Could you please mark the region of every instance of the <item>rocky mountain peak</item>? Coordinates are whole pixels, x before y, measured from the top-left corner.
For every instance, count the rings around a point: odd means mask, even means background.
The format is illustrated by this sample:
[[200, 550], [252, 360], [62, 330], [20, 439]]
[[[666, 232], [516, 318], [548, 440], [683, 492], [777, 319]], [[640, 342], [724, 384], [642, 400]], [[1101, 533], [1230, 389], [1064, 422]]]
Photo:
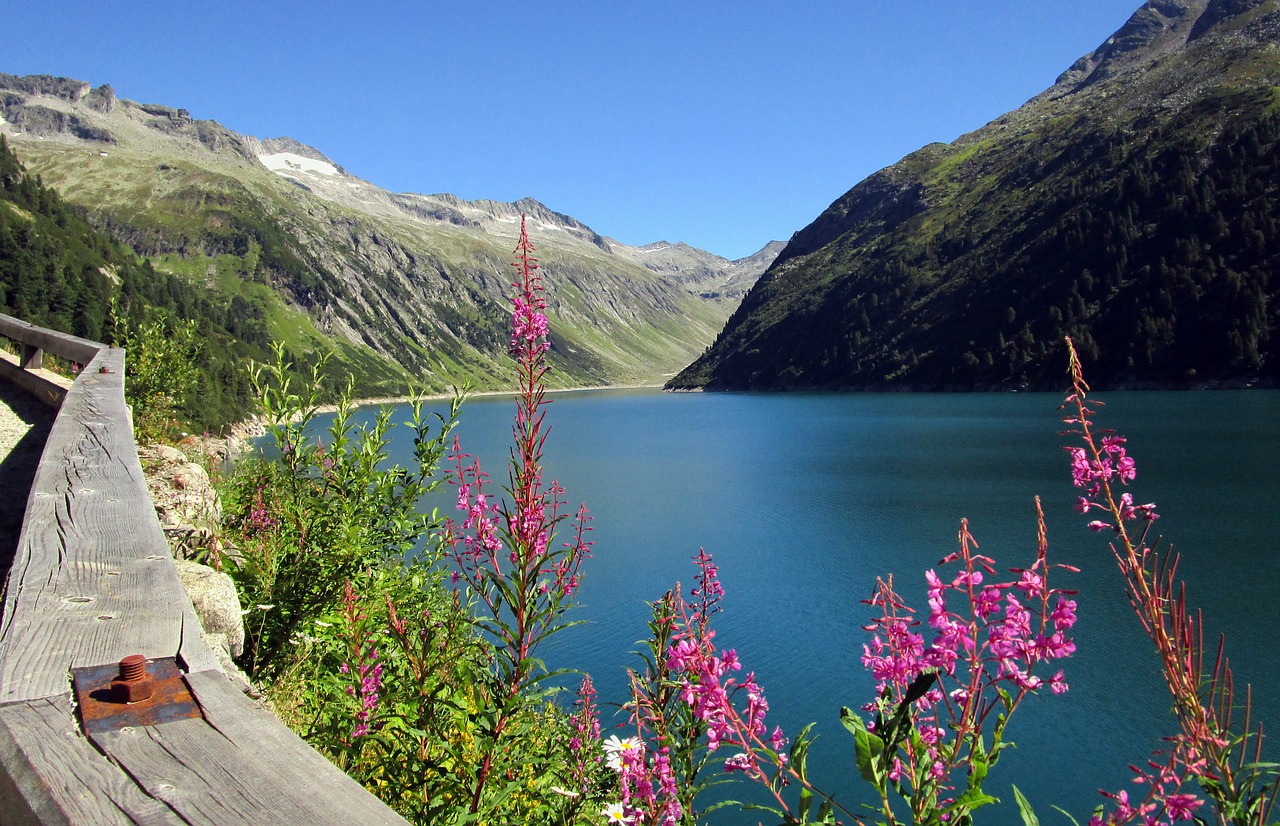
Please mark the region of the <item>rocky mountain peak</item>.
[[740, 304], [714, 345], [668, 386], [728, 388], [956, 389], [1053, 386], [1062, 371], [1053, 344], [1070, 334], [1111, 386], [1191, 386], [1208, 381], [1280, 384], [1274, 324], [1261, 308], [1274, 305], [1274, 283], [1247, 274], [1273, 272], [1276, 203], [1274, 182], [1280, 147], [1274, 100], [1280, 77], [1280, 3], [1275, 0], [1149, 0], [1108, 39], [1027, 104], [948, 144], [928, 145], [858, 183], [793, 238]]
[[1092, 53], [1082, 57], [1058, 78], [1051, 92], [1073, 92], [1086, 88], [1180, 46], [1190, 38], [1193, 26], [1205, 9], [1208, 0], [1149, 0], [1131, 16], [1127, 22]]
[[1265, 5], [1265, 0], [1210, 0], [1207, 6], [1196, 22], [1191, 34], [1191, 39], [1196, 39], [1218, 27], [1223, 26], [1231, 21], [1241, 19], [1248, 13]]
[[77, 102], [86, 97], [91, 91], [91, 85], [86, 82], [58, 76], [44, 75], [34, 75], [22, 76], [0, 73], [0, 90], [8, 90], [28, 95], [46, 95], [63, 99], [73, 102]]
[[1277, 11], [1266, 15], [1267, 0], [1149, 0], [1131, 16], [1121, 28], [1094, 51], [1076, 61], [1043, 96], [1054, 98], [1091, 88], [1101, 82], [1129, 72], [1144, 70], [1160, 58], [1209, 36], [1216, 35], [1227, 38], [1238, 30], [1247, 32], [1246, 39], [1275, 41], [1279, 24]]

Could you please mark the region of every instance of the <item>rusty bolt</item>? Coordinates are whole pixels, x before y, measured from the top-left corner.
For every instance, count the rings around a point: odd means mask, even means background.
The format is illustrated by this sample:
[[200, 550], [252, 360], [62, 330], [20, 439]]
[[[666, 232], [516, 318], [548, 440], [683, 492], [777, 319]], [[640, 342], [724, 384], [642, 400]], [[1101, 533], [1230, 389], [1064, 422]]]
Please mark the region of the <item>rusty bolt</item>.
[[111, 683], [111, 692], [117, 702], [136, 703], [150, 698], [153, 692], [153, 682], [147, 672], [147, 660], [142, 654], [128, 655], [120, 661], [119, 676]]
[[98, 373], [102, 374], [109, 374], [111, 371], [107, 365], [104, 364], [100, 366]]

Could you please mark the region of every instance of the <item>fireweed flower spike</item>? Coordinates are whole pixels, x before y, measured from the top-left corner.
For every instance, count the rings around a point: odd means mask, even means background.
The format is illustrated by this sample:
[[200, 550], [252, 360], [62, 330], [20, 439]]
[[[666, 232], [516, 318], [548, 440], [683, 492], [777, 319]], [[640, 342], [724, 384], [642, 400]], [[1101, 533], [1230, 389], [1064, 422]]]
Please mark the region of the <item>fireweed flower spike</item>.
[[[1132, 607], [1158, 651], [1181, 731], [1168, 739], [1169, 747], [1144, 767], [1133, 767], [1136, 782], [1149, 787], [1143, 801], [1131, 802], [1126, 792], [1103, 794], [1113, 802], [1111, 813], [1104, 817], [1100, 808], [1090, 824], [1122, 824], [1138, 819], [1145, 823], [1163, 823], [1204, 817], [1200, 810], [1205, 801], [1184, 789], [1192, 779], [1216, 806], [1218, 823], [1263, 825], [1268, 822], [1280, 785], [1276, 771], [1260, 763], [1262, 729], [1251, 730], [1249, 693], [1242, 707], [1235, 704], [1232, 675], [1220, 640], [1213, 666], [1207, 671], [1200, 613], [1188, 608], [1184, 585], [1176, 578], [1178, 555], [1161, 553], [1146, 540], [1156, 518], [1155, 503], [1136, 504], [1130, 493], [1116, 490], [1136, 480], [1137, 468], [1122, 436], [1096, 433], [1093, 420], [1101, 403], [1091, 401], [1078, 355], [1069, 337], [1067, 343], [1072, 388], [1062, 407], [1067, 412], [1063, 419], [1079, 442], [1068, 449], [1073, 484], [1085, 490], [1075, 509], [1083, 515], [1097, 509], [1110, 517], [1088, 523], [1091, 530], [1110, 530], [1114, 535], [1110, 547], [1125, 582]], [[1243, 722], [1237, 731], [1233, 716], [1242, 710]]]
[[575, 787], [573, 791], [586, 795], [590, 790], [591, 767], [602, 760], [601, 751], [600, 725], [596, 705], [596, 691], [589, 675], [584, 675], [579, 689], [571, 722], [574, 732], [569, 743], [569, 751], [577, 760], [572, 769], [572, 780]]
[[[633, 698], [626, 708], [644, 751], [630, 748], [616, 766], [626, 814], [635, 823], [702, 823], [697, 801], [702, 791], [725, 780], [707, 780], [703, 770], [717, 768], [767, 788], [777, 807], [768, 808], [787, 822], [808, 822], [808, 808], [816, 793], [823, 800], [820, 821], [825, 823], [836, 803], [812, 787], [805, 774], [806, 729], [794, 747], [780, 727], [767, 725], [768, 701], [753, 672], [746, 672], [738, 652], [716, 646], [712, 619], [720, 610], [725, 592], [710, 554], [701, 549], [694, 559], [697, 569], [695, 586], [685, 593], [679, 585], [654, 604], [644, 671], [630, 671]], [[782, 794], [788, 786], [800, 787], [800, 815], [793, 814]], [[621, 755], [621, 741], [612, 748]]]
[[340, 664], [339, 672], [353, 681], [345, 687], [346, 694], [356, 700], [355, 723], [350, 733], [352, 742], [369, 734], [379, 707], [379, 691], [382, 686], [383, 667], [379, 661], [379, 653], [373, 642], [367, 616], [360, 605], [358, 596], [350, 580], [345, 583], [342, 599], [342, 615], [345, 627], [350, 636], [349, 643], [350, 659]]
[[1077, 620], [1072, 592], [1050, 587], [1050, 569], [1071, 567], [1048, 563], [1043, 515], [1037, 498], [1037, 558], [1029, 568], [1012, 570], [1018, 579], [996, 582], [995, 560], [981, 554], [965, 520], [960, 523], [959, 550], [940, 561], [940, 566], [959, 565], [955, 575], [943, 575], [936, 569], [925, 572], [928, 613], [922, 623], [896, 592], [892, 577], [880, 580], [869, 604], [880, 613], [866, 628], [873, 636], [863, 648], [862, 662], [877, 681], [877, 699], [863, 708], [873, 718], [865, 724], [846, 708], [841, 717], [856, 739], [859, 771], [879, 791], [882, 813], [896, 824], [890, 790], [908, 802], [914, 823], [965, 822], [972, 810], [996, 800], [981, 791], [982, 779], [1007, 744], [1001, 740], [1005, 724], [1023, 699], [1047, 684], [1054, 695], [1068, 689], [1061, 668], [1045, 678], [1054, 661], [1070, 656], [1076, 648], [1067, 633]]
[[516, 364], [517, 390], [507, 501], [489, 491], [489, 480], [477, 461], [463, 452], [456, 438], [450, 460], [462, 521], [448, 520], [444, 538], [452, 550], [458, 587], [464, 586], [480, 607], [479, 626], [492, 641], [499, 688], [483, 734], [483, 761], [477, 773], [470, 811], [479, 812], [486, 784], [501, 753], [504, 736], [522, 698], [549, 676], [535, 655], [540, 645], [550, 636], [571, 624], [563, 617], [571, 606], [580, 580], [580, 566], [590, 553], [588, 513], [584, 505], [576, 511], [568, 541], [556, 542], [557, 527], [568, 518], [562, 488], [542, 479], [542, 454], [548, 430], [544, 422], [549, 324], [539, 267], [523, 216], [516, 255], [510, 353]]

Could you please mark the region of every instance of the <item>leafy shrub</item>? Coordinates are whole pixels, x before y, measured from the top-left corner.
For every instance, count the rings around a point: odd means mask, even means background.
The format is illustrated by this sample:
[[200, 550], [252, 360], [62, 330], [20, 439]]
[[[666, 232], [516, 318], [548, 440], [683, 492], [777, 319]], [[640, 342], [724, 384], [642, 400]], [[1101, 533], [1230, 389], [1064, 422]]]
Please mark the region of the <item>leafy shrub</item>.
[[350, 387], [343, 394], [331, 425], [322, 435], [314, 434], [323, 363], [314, 366], [311, 382], [295, 382], [280, 347], [275, 364], [255, 368], [253, 382], [275, 456], [244, 461], [227, 487], [224, 506], [229, 528], [236, 533], [241, 557], [232, 572], [246, 604], [254, 607], [246, 625], [248, 641], [241, 665], [255, 678], [272, 678], [288, 663], [290, 643], [298, 632], [334, 608], [347, 582], [377, 569], [400, 566], [408, 553], [418, 553], [425, 568], [441, 557], [439, 539], [423, 543], [435, 523], [435, 515], [418, 510], [419, 500], [442, 482], [435, 474], [448, 434], [455, 424], [461, 398], [455, 398], [448, 417], [424, 415], [421, 398], [414, 401], [409, 426], [414, 434], [415, 468], [387, 467], [391, 409], [384, 408], [369, 427], [354, 425]]
[[156, 320], [130, 328], [123, 334], [123, 346], [127, 349], [125, 393], [133, 412], [135, 434], [141, 442], [171, 441], [185, 424], [181, 415], [199, 377], [197, 362], [201, 348], [194, 321], [168, 323]]

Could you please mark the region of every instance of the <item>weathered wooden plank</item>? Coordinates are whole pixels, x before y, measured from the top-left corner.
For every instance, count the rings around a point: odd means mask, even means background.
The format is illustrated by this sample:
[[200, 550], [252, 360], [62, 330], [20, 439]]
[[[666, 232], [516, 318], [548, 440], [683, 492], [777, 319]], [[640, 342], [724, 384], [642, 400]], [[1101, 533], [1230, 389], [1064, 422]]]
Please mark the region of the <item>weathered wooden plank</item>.
[[[145, 486], [123, 397], [124, 352], [109, 348], [83, 358], [87, 368], [67, 393], [38, 467], [0, 613], [0, 819], [3, 823], [282, 824], [331, 822], [405, 824], [394, 812], [321, 757], [267, 712], [250, 702], [218, 669], [216, 658], [203, 643], [191, 603], [179, 580]], [[115, 662], [134, 652], [149, 657], [180, 656], [204, 717], [94, 735], [104, 755], [84, 738], [71, 712], [68, 671], [73, 668]], [[77, 352], [57, 335], [44, 339], [20, 329], [21, 339], [71, 359]], [[0, 315], [1, 335], [22, 322]]]
[[288, 760], [273, 758], [269, 771], [276, 776], [276, 783], [292, 788], [305, 789], [306, 795], [321, 804], [323, 810], [331, 813], [331, 821], [365, 824], [405, 824], [402, 818], [309, 746], [270, 712], [250, 702], [222, 672], [204, 671], [187, 674], [187, 682], [201, 707], [207, 724], [242, 749], [253, 743], [258, 754], [288, 755]]
[[0, 379], [21, 388], [34, 398], [55, 409], [59, 408], [71, 384], [70, 380], [44, 369], [23, 368], [19, 363], [18, 356], [0, 350]]
[[46, 443], [5, 594], [4, 615], [0, 622], [0, 703], [65, 693], [69, 668], [112, 663], [133, 652], [154, 658], [181, 653], [189, 667], [208, 667], [214, 660], [205, 647], [191, 644], [195, 623], [189, 601], [169, 557], [166, 542], [147, 493], [123, 402], [123, 352], [115, 349], [97, 359], [111, 372], [83, 375], [72, 388]]
[[106, 345], [72, 335], [39, 327], [5, 314], [0, 314], [0, 335], [58, 355], [63, 358], [83, 364], [88, 364]]
[[[297, 770], [297, 748], [278, 752], [251, 741], [240, 743], [221, 735], [203, 720], [191, 719], [94, 735], [109, 756], [121, 765], [147, 793], [167, 803], [184, 822], [194, 824], [222, 824], [235, 823], [288, 826], [300, 823], [405, 823], [386, 807], [346, 806], [343, 797], [317, 784], [315, 775]], [[350, 791], [357, 801], [369, 796], [356, 786]], [[325, 774], [338, 772], [330, 765]]]
[[168, 807], [139, 790], [135, 781], [91, 746], [79, 733], [71, 711], [70, 694], [0, 706], [0, 821], [9, 826], [26, 826], [30, 824], [65, 824], [71, 826], [90, 824], [177, 824], [182, 822]]

